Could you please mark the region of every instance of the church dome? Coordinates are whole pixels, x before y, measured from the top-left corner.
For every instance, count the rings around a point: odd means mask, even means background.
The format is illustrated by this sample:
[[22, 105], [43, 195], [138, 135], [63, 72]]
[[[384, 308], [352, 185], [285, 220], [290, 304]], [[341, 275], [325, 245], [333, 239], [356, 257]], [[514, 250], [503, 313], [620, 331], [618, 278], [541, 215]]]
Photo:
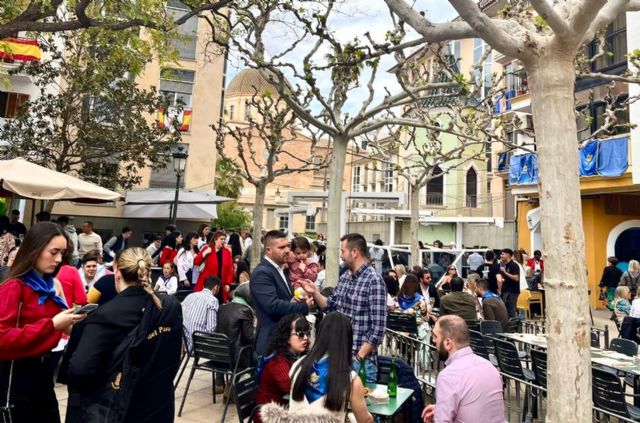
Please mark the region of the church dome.
[[229, 84], [226, 90], [226, 97], [253, 96], [256, 92], [263, 95], [265, 91], [269, 91], [272, 95], [277, 93], [275, 87], [271, 84], [261, 75], [259, 70], [251, 68], [246, 68], [238, 73]]

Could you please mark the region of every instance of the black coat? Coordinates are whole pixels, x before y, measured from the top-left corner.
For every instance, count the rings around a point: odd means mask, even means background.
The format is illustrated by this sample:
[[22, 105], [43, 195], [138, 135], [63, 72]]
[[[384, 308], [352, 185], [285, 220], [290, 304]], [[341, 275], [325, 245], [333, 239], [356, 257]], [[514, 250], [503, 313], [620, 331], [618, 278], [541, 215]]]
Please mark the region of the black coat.
[[[247, 346], [253, 347], [255, 339], [254, 315], [253, 310], [247, 305], [231, 302], [222, 306], [218, 311], [217, 324], [215, 332], [225, 334], [229, 339], [232, 346], [233, 359], [237, 358], [237, 354], [242, 347]], [[241, 359], [240, 364], [240, 368], [245, 368], [252, 365], [251, 355], [249, 350]]]
[[272, 333], [281, 318], [286, 315], [295, 313], [307, 315], [309, 311], [306, 303], [300, 303], [292, 302], [293, 294], [293, 289], [289, 280], [287, 271], [284, 272], [287, 280], [286, 285], [276, 268], [269, 262], [263, 258], [252, 274], [250, 281], [251, 296], [254, 303], [258, 321], [255, 350], [258, 355], [262, 355], [268, 345]]
[[174, 422], [174, 396], [173, 381], [179, 366], [182, 341], [182, 314], [180, 303], [172, 296], [161, 296], [163, 309], [159, 310], [141, 286], [127, 288], [112, 300], [100, 307], [82, 323], [74, 327], [61, 367], [62, 378], [68, 383], [69, 396], [66, 421], [70, 423], [79, 422]]

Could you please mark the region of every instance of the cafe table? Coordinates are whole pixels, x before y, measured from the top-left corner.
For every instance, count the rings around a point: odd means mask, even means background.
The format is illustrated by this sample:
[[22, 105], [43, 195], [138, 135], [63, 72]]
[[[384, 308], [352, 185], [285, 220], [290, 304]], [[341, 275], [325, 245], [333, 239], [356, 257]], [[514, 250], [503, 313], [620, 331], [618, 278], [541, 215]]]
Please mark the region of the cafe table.
[[[396, 397], [390, 397], [388, 403], [382, 404], [373, 404], [372, 399], [368, 397], [366, 399], [367, 408], [372, 415], [379, 416], [382, 421], [392, 421], [393, 416], [399, 411], [402, 406], [413, 394], [413, 390], [405, 388], [398, 387]], [[387, 385], [379, 384], [366, 384], [367, 388], [372, 392], [377, 388], [386, 391], [387, 389]]]

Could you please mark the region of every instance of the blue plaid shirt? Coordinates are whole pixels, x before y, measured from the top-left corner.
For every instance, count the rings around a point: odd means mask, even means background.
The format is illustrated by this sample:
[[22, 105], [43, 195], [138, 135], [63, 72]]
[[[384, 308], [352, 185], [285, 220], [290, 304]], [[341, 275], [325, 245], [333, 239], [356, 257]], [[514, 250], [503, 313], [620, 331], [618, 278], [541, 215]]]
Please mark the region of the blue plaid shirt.
[[[351, 318], [354, 332], [353, 355], [357, 353], [365, 341], [377, 346], [382, 342], [386, 323], [386, 287], [382, 278], [369, 263], [366, 263], [353, 273], [348, 271], [343, 273], [332, 296], [328, 299], [326, 311], [338, 311], [347, 315]], [[377, 353], [375, 348], [369, 357], [373, 362], [377, 362]]]

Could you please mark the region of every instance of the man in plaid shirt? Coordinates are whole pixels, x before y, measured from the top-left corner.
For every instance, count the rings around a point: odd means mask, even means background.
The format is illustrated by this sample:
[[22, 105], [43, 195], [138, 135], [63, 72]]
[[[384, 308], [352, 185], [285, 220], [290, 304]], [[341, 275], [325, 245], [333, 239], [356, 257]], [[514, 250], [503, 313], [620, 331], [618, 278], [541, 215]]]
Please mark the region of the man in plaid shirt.
[[354, 335], [353, 351], [354, 365], [357, 372], [362, 361], [367, 358], [366, 364], [367, 378], [369, 382], [375, 383], [377, 374], [377, 356], [376, 347], [382, 342], [386, 321], [386, 287], [382, 278], [369, 263], [367, 246], [365, 238], [359, 234], [348, 234], [341, 238], [341, 257], [347, 269], [340, 278], [336, 288], [330, 297], [326, 298], [319, 293], [313, 283], [306, 281], [303, 288], [313, 296], [315, 301], [323, 311], [337, 311], [348, 315], [352, 320]]

